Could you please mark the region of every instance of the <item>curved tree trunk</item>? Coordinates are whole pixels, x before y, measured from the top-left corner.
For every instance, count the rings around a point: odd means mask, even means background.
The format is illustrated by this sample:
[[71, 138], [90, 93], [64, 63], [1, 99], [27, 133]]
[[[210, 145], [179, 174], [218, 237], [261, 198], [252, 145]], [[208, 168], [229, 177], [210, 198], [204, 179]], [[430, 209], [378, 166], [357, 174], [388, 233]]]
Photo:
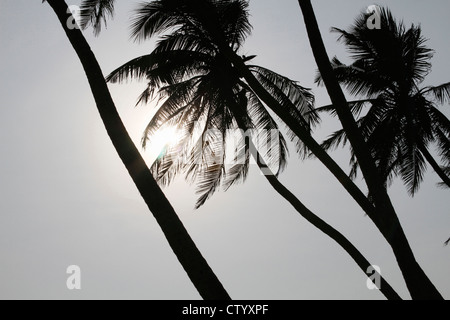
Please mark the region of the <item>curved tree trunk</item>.
[[[281, 183], [275, 175], [268, 173], [266, 164], [262, 161], [260, 156], [256, 152], [253, 156], [257, 162], [260, 169], [264, 169], [266, 179], [279, 194], [293, 206], [298, 213], [314, 226], [332, 239], [346, 251], [357, 264], [366, 276], [369, 269], [372, 265], [350, 241], [342, 234], [307, 208], [294, 194]], [[401, 298], [385, 279], [375, 270], [376, 273], [380, 280], [380, 285], [379, 289], [388, 300], [401, 300]]]
[[411, 294], [414, 299], [442, 299], [442, 297], [423, 271], [416, 261], [411, 249], [390, 201], [386, 202], [382, 202], [375, 208], [364, 194], [340, 167], [310, 134], [305, 128], [284, 109], [278, 103], [264, 88], [253, 75], [240, 57], [229, 48], [223, 47], [229, 59], [245, 79], [251, 88], [266, 105], [296, 134], [309, 149], [325, 166], [335, 177], [352, 197], [359, 205], [373, 222], [391, 246], [393, 251]]
[[[350, 241], [342, 234], [311, 211], [288, 189], [282, 184], [273, 172], [271, 172], [269, 168], [260, 155], [250, 137], [244, 137], [248, 143], [248, 148], [246, 151], [250, 153], [257, 163], [259, 168], [272, 187], [286, 200], [291, 204], [298, 213], [314, 226], [332, 239], [344, 249], [358, 265], [366, 276], [368, 270], [372, 265]], [[401, 298], [385, 279], [375, 270], [376, 273], [380, 280], [380, 290], [388, 300], [401, 300]], [[246, 128], [246, 127], [239, 118], [236, 118], [238, 126], [242, 129]], [[240, 107], [236, 105], [235, 108], [237, 109]]]
[[155, 181], [142, 157], [128, 134], [115, 107], [100, 67], [94, 55], [80, 30], [68, 28], [67, 22], [70, 15], [67, 4], [61, 0], [47, 0], [58, 17], [70, 42], [75, 50], [82, 64], [86, 74], [99, 112], [111, 141], [151, 212], [157, 221], [176, 256], [203, 299], [214, 300], [229, 300], [230, 297], [198, 249], [171, 205]]
[[322, 39], [316, 18], [310, 0], [299, 0], [311, 46], [318, 66], [328, 92], [340, 120], [356, 155], [370, 193], [373, 197], [379, 218], [379, 227], [392, 248], [409, 290], [413, 299], [444, 299], [416, 261], [385, 188], [379, 176], [378, 171], [363, 138], [347, 104], [346, 99], [334, 73]]
[[421, 145], [420, 150], [429, 164], [431, 165], [434, 170], [446, 185], [450, 188], [450, 179], [442, 169], [427, 149], [426, 147], [422, 146]]

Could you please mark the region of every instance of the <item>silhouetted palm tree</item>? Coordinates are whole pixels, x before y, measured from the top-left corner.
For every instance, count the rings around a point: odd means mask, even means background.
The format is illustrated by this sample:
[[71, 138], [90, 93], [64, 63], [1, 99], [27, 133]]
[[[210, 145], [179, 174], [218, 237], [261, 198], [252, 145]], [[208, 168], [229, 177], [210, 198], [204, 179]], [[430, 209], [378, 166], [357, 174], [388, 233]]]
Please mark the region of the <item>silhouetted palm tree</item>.
[[[268, 92], [247, 66], [244, 57], [239, 56], [235, 50], [225, 41], [225, 37], [217, 22], [222, 18], [209, 0], [166, 0], [168, 6], [158, 15], [150, 17], [156, 21], [157, 28], [148, 28], [149, 24], [143, 18], [142, 33], [135, 35], [141, 40], [152, 36], [160, 31], [178, 26], [179, 21], [189, 18], [189, 15], [183, 17], [183, 13], [178, 8], [188, 5], [199, 13], [196, 20], [222, 55], [238, 70], [239, 77], [243, 78], [251, 89], [289, 128], [331, 172], [367, 214], [380, 230], [393, 249], [413, 298], [430, 297], [441, 297], [416, 261], [401, 227], [392, 204], [378, 175], [375, 164], [352, 116], [350, 110], [346, 111], [346, 100], [338, 84], [333, 86], [333, 81], [326, 81], [332, 100], [342, 107], [339, 110], [341, 120], [350, 133], [351, 144], [357, 146], [359, 162], [363, 164], [362, 170], [374, 200], [373, 204], [311, 135], [306, 121], [298, 116], [295, 105], [286, 98], [281, 105], [269, 90]], [[320, 68], [325, 66], [330, 68], [325, 75], [333, 74], [321, 37], [310, 2], [300, 0], [312, 46]]]
[[[353, 60], [351, 65], [345, 65], [336, 58], [332, 59], [332, 65], [339, 82], [346, 86], [351, 94], [363, 99], [352, 103], [353, 114], [359, 116], [358, 124], [376, 162], [378, 168], [387, 185], [394, 176], [400, 175], [412, 196], [418, 190], [425, 170], [427, 161], [439, 175], [446, 185], [450, 187], [450, 178], [434, 159], [429, 150], [432, 144], [436, 145], [444, 163], [448, 165], [450, 161], [450, 121], [437, 108], [437, 103], [441, 104], [450, 102], [450, 82], [437, 86], [419, 88], [431, 68], [430, 60], [434, 52], [425, 46], [425, 41], [420, 26], [412, 25], [408, 30], [402, 22], [397, 22], [389, 10], [380, 8], [381, 30], [370, 30], [367, 26], [367, 14], [362, 14], [349, 31], [333, 28], [339, 35], [339, 40], [345, 44]], [[324, 145], [327, 149], [345, 142], [347, 138], [345, 130], [340, 130], [330, 137]], [[352, 152], [352, 175], [355, 176], [359, 165], [354, 152]], [[370, 107], [365, 116], [360, 115], [365, 105]], [[333, 111], [333, 106], [323, 108], [323, 110]], [[320, 74], [317, 81], [322, 84]]]
[[[199, 293], [205, 299], [213, 299], [224, 300], [231, 299], [201, 254], [191, 238], [171, 205], [157, 184], [152, 175], [128, 134], [115, 107], [100, 67], [94, 55], [80, 30], [76, 28], [70, 28], [67, 22], [70, 16], [67, 4], [60, 0], [47, 0], [49, 4], [57, 15], [66, 34], [81, 62], [89, 82], [97, 107], [109, 136], [115, 148], [143, 198], [165, 235], [171, 247]], [[99, 12], [102, 8], [93, 6], [95, 1], [87, 1], [86, 8], [94, 8], [91, 13], [97, 28], [101, 16], [105, 15], [105, 11]], [[97, 1], [100, 6], [112, 5], [113, 1]], [[84, 11], [86, 18], [89, 11]]]
[[[179, 171], [185, 169], [190, 177], [201, 177], [198, 182], [200, 197], [197, 207], [201, 206], [217, 188], [223, 176], [226, 190], [237, 181], [246, 178], [249, 165], [249, 155], [244, 137], [240, 137], [240, 130], [255, 134], [251, 139], [268, 163], [273, 165], [277, 174], [282, 171], [286, 163], [287, 149], [285, 139], [279, 130], [276, 122], [259, 99], [240, 77], [238, 72], [221, 54], [204, 32], [201, 27], [186, 23], [186, 16], [182, 16], [181, 28], [163, 37], [151, 54], [134, 59], [115, 70], [107, 78], [107, 82], [122, 82], [129, 77], [148, 81], [148, 87], [139, 98], [138, 103], [147, 103], [154, 95], [156, 91], [160, 99], [166, 98], [146, 128], [143, 141], [144, 149], [150, 136], [164, 125], [178, 126], [180, 137], [178, 143], [158, 158], [153, 167], [155, 177], [164, 184], [171, 182], [173, 176]], [[263, 67], [252, 65], [250, 69], [264, 84], [266, 90], [270, 91], [281, 103], [288, 98], [297, 108], [292, 111], [299, 119], [308, 113], [308, 126], [318, 120], [313, 108], [313, 95], [306, 89], [291, 80]], [[250, 29], [247, 19], [241, 16], [246, 13], [243, 1], [217, 2], [219, 11], [223, 11], [221, 25], [222, 29], [227, 30], [227, 40], [237, 51], [243, 42], [236, 33], [243, 33], [242, 29]], [[137, 11], [137, 17], [156, 15], [165, 9], [168, 1], [154, 1], [143, 5]], [[235, 139], [235, 148], [240, 151], [228, 158], [224, 150], [228, 138]], [[152, 28], [152, 21], [136, 21], [133, 34], [144, 34], [140, 27], [145, 24], [146, 28]], [[272, 138], [271, 148], [266, 148], [268, 138]], [[235, 164], [226, 170], [225, 165]], [[176, 7], [180, 12], [187, 9]], [[245, 22], [240, 27], [238, 21]], [[155, 21], [160, 22], [160, 16]], [[269, 135], [275, 133], [274, 138]]]
[[[147, 38], [147, 32], [164, 34], [151, 54], [134, 59], [115, 70], [106, 79], [112, 82], [122, 82], [130, 78], [148, 81], [148, 87], [139, 98], [138, 103], [146, 103], [156, 96], [160, 96], [161, 105], [146, 129], [143, 140], [144, 147], [155, 132], [163, 126], [170, 125], [179, 127], [180, 139], [174, 145], [165, 149], [152, 167], [155, 178], [162, 184], [169, 184], [178, 173], [185, 172], [187, 179], [196, 180], [200, 197], [196, 207], [201, 206], [221, 184], [225, 189], [246, 178], [252, 153], [271, 185], [309, 221], [336, 241], [345, 249], [365, 272], [370, 264], [345, 237], [311, 212], [288, 190], [275, 178], [285, 165], [287, 150], [286, 143], [274, 120], [258, 97], [241, 78], [239, 73], [223, 55], [203, 25], [199, 15], [206, 14], [204, 6], [200, 11], [190, 2], [177, 1], [178, 5], [173, 1], [154, 1], [140, 6], [137, 12], [132, 31], [134, 37]], [[255, 65], [248, 65], [249, 70], [281, 105], [293, 104], [296, 108], [290, 113], [309, 126], [317, 121], [312, 105], [313, 97], [310, 92], [293, 81], [274, 72]], [[220, 18], [217, 22], [218, 29], [225, 30], [224, 39], [235, 51], [239, 50], [250, 28], [247, 16], [247, 1], [210, 1]], [[390, 299], [400, 298], [383, 278], [382, 292]], [[231, 140], [234, 144], [230, 156], [225, 145]], [[244, 57], [246, 63], [254, 57]], [[271, 173], [271, 167], [275, 168], [276, 174]], [[246, 138], [244, 132], [253, 134]], [[267, 145], [268, 138], [272, 145]], [[304, 145], [298, 144], [300, 150]], [[168, 29], [172, 32], [164, 33]]]
[[409, 290], [413, 299], [444, 299], [417, 262], [386, 190], [384, 182], [369, 148], [356, 122], [348, 105], [344, 94], [338, 82], [334, 71], [332, 67], [321, 35], [316, 17], [310, 0], [298, 0], [302, 13], [311, 47], [320, 72], [337, 115], [347, 135], [349, 141], [353, 149], [368, 188], [370, 196], [376, 209], [376, 213], [365, 211], [377, 226], [392, 248]]

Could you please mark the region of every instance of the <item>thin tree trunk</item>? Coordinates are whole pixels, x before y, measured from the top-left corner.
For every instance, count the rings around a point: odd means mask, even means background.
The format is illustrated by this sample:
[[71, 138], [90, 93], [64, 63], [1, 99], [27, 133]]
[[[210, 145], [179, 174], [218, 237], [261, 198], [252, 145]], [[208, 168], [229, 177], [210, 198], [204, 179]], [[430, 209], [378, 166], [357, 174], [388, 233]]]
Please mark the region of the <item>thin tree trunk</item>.
[[61, 0], [47, 0], [50, 5], [56, 13], [69, 40], [76, 52], [82, 64], [86, 74], [99, 112], [111, 141], [151, 212], [157, 221], [176, 256], [201, 296], [208, 300], [229, 300], [230, 297], [198, 249], [171, 205], [155, 181], [143, 159], [128, 134], [115, 107], [100, 67], [94, 55], [80, 30], [68, 28], [67, 23], [70, 16], [67, 4]]
[[[366, 276], [369, 269], [372, 265], [350, 241], [342, 234], [311, 211], [288, 189], [282, 184], [276, 176], [267, 172], [267, 165], [262, 160], [258, 153], [253, 152], [253, 156], [257, 162], [260, 169], [264, 169], [264, 175], [273, 188], [286, 200], [293, 206], [298, 213], [314, 226], [332, 239], [344, 249], [357, 264]], [[386, 280], [375, 270], [376, 273], [380, 280], [380, 285], [379, 289], [384, 296], [389, 300], [401, 300], [401, 298]]]
[[327, 54], [319, 29], [318, 25], [310, 0], [298, 0], [300, 6], [302, 11], [311, 46], [322, 77], [333, 104], [336, 108], [337, 113], [339, 118], [357, 157], [360, 167], [365, 179], [371, 195], [373, 197], [379, 218], [379, 225], [383, 234], [391, 246], [393, 250], [409, 290], [413, 299], [444, 299], [423, 271], [417, 262], [406, 238], [386, 190], [379, 176], [375, 163], [352, 115], [342, 90], [336, 78]]
[[[286, 200], [292, 205], [297, 212], [309, 222], [340, 245], [351, 257], [361, 269], [363, 273], [367, 276], [367, 271], [372, 265], [350, 241], [342, 234], [311, 211], [288, 189], [287, 189], [271, 171], [257, 150], [250, 137], [246, 137], [250, 149], [248, 150], [257, 163], [259, 168], [272, 187]], [[380, 290], [388, 300], [401, 300], [401, 298], [385, 279], [375, 270], [376, 273], [380, 280]], [[240, 118], [237, 117], [236, 119], [238, 126], [242, 129], [247, 128]], [[231, 98], [228, 104], [234, 105], [233, 101]], [[236, 105], [234, 109], [239, 110], [239, 106]]]
[[431, 165], [434, 170], [446, 185], [450, 188], [450, 179], [442, 169], [427, 149], [426, 147], [422, 146], [421, 145], [420, 150], [429, 164]]
[[386, 209], [386, 206], [393, 206], [390, 202], [386, 204], [382, 203], [376, 208], [347, 175], [301, 124], [300, 124], [284, 109], [279, 104], [262, 86], [245, 65], [241, 58], [229, 48], [222, 48], [229, 51], [227, 56], [245, 79], [252, 89], [258, 96], [302, 141], [309, 149], [325, 166], [335, 177], [359, 205], [373, 222], [391, 246], [398, 263], [411, 294], [414, 299], [442, 299], [442, 297], [417, 263], [396, 215], [388, 215], [387, 211], [392, 213], [392, 209]]
[[[289, 114], [288, 110], [282, 107], [278, 102], [259, 82], [247, 67], [241, 58], [229, 47], [222, 47], [228, 59], [232, 62], [234, 66], [247, 82], [250, 87], [259, 98], [289, 127], [309, 149], [325, 166], [335, 177], [372, 220], [377, 221], [377, 217], [374, 207], [364, 194], [341, 168], [320, 145], [311, 135], [309, 131], [301, 124]], [[296, 108], [292, 103], [291, 108]]]

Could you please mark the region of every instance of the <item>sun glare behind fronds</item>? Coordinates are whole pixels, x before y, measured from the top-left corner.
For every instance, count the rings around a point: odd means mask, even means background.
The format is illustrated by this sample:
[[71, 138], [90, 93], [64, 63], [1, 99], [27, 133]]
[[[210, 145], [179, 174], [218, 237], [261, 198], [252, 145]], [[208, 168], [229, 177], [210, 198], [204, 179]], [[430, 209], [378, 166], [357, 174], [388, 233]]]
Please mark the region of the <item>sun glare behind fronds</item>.
[[179, 138], [179, 133], [177, 127], [173, 126], [167, 126], [160, 129], [155, 133], [148, 138], [145, 149], [145, 155], [148, 165], [152, 165], [154, 161], [163, 156], [167, 150], [177, 142]]

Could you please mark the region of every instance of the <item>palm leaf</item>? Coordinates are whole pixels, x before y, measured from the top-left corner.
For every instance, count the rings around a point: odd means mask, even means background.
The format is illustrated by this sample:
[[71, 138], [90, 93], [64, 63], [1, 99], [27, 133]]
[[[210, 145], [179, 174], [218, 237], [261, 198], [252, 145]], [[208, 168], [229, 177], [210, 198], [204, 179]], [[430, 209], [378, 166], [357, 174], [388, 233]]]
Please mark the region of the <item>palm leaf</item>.
[[450, 82], [437, 86], [431, 87], [427, 87], [422, 90], [422, 94], [427, 95], [431, 95], [435, 100], [436, 98], [437, 102], [441, 104], [450, 103]]
[[184, 1], [167, 0], [165, 1], [153, 1], [145, 3], [141, 3], [135, 11], [134, 13], [131, 28], [132, 37], [137, 41], [141, 41], [152, 37], [157, 34], [163, 33], [169, 29], [181, 26], [184, 22], [184, 18], [181, 11]]
[[443, 244], [446, 246], [450, 243], [450, 238]]
[[101, 32], [102, 24], [103, 22], [106, 28], [108, 18], [112, 18], [114, 14], [114, 6], [115, 0], [84, 0], [81, 4], [80, 9], [80, 13], [81, 19], [80, 26], [84, 29], [92, 25], [94, 30], [94, 34], [97, 35]]

